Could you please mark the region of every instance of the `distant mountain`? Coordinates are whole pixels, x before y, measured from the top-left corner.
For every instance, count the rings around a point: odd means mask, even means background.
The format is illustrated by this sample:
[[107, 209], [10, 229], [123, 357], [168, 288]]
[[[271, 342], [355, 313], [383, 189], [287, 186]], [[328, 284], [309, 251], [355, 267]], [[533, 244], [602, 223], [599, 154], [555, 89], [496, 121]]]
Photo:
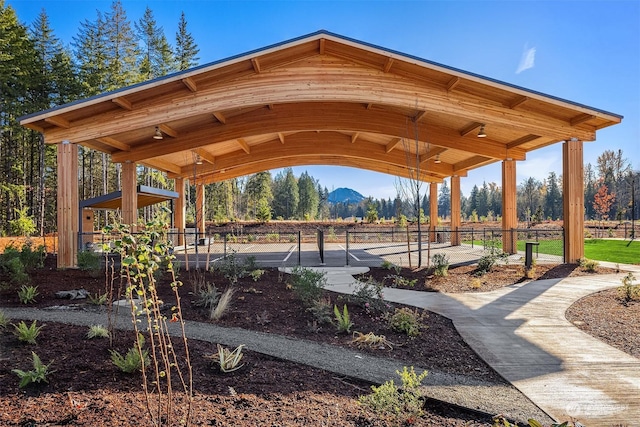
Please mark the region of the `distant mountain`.
[[331, 203], [350, 203], [357, 204], [366, 198], [363, 195], [356, 191], [348, 188], [338, 188], [329, 193], [328, 200]]

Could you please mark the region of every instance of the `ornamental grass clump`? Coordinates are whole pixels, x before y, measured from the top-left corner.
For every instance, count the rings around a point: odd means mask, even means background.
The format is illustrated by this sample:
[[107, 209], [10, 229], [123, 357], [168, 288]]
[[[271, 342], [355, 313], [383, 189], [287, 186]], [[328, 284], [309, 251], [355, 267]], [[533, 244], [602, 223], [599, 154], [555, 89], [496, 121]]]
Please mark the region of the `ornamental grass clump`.
[[35, 319], [30, 326], [27, 326], [25, 322], [21, 321], [18, 325], [14, 325], [14, 334], [18, 339], [20, 341], [28, 344], [37, 345], [36, 339], [39, 335], [44, 325], [37, 326], [37, 322]]

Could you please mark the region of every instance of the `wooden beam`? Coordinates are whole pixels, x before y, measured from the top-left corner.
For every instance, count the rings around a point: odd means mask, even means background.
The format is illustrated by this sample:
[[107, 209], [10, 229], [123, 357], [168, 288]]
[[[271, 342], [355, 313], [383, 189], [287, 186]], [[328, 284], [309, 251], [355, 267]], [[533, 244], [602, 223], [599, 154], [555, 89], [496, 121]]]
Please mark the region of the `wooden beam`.
[[144, 165], [160, 171], [171, 172], [177, 174], [181, 173], [181, 168], [177, 165], [157, 158], [153, 159], [147, 159], [139, 163]]
[[70, 122], [59, 116], [54, 116], [43, 119], [46, 122], [52, 124], [61, 128], [68, 129], [71, 127]]
[[366, 105], [366, 109], [369, 110], [371, 110], [373, 106], [373, 103], [367, 103]]
[[319, 41], [319, 53], [320, 55], [324, 55], [325, 53], [325, 48], [326, 40], [323, 38], [322, 37]]
[[133, 110], [133, 107], [131, 102], [124, 97], [118, 97], [113, 99], [112, 98], [112, 102], [124, 109], [129, 111]]
[[447, 149], [442, 147], [430, 147], [428, 151], [424, 153], [419, 156], [419, 162], [421, 165], [425, 163], [429, 160], [447, 151]]
[[201, 159], [213, 165], [215, 164], [215, 157], [209, 152], [203, 148], [198, 148], [193, 150], [193, 151], [201, 157]]
[[178, 137], [178, 133], [176, 130], [165, 124], [160, 124], [158, 127], [163, 133], [171, 137], [176, 138]]
[[461, 80], [458, 76], [451, 78], [447, 84], [446, 87], [447, 92], [453, 91], [456, 87], [461, 81]]
[[128, 151], [131, 149], [130, 145], [121, 142], [111, 137], [105, 137], [96, 139], [96, 140], [101, 143], [123, 151]]
[[516, 236], [513, 230], [517, 229], [517, 207], [516, 203], [517, 197], [516, 170], [516, 162], [512, 160], [506, 160], [502, 162], [502, 204], [503, 208], [502, 217], [502, 227], [503, 233], [502, 237], [503, 245], [503, 251], [509, 254], [513, 254], [517, 253]]
[[400, 138], [393, 138], [385, 147], [385, 151], [386, 153], [390, 153], [393, 150], [401, 143], [402, 139]]
[[575, 126], [585, 122], [594, 118], [596, 117], [594, 115], [586, 114], [581, 114], [574, 117], [570, 120], [570, 125]]
[[392, 57], [388, 57], [383, 68], [384, 73], [388, 73], [390, 70], [394, 62], [394, 60]]
[[258, 74], [262, 73], [261, 72], [260, 64], [258, 58], [252, 58], [251, 61], [254, 71]]
[[482, 123], [474, 122], [461, 129], [460, 132], [460, 136], [466, 136], [473, 132], [481, 126], [482, 126]]
[[282, 132], [278, 132], [278, 137], [282, 145], [283, 144], [285, 143], [285, 138], [283, 133]]
[[412, 122], [416, 123], [417, 122], [419, 121], [425, 116], [426, 112], [427, 111], [421, 110], [412, 117]]
[[576, 139], [563, 142], [563, 214], [564, 236], [564, 261], [567, 263], [578, 263], [580, 259], [584, 257], [584, 186], [583, 142]]
[[360, 134], [357, 132], [355, 133], [351, 136], [351, 142], [352, 144], [355, 143], [358, 138]]
[[540, 136], [531, 134], [529, 134], [507, 144], [508, 149], [509, 148], [515, 148], [520, 146], [524, 144], [540, 138]]
[[495, 159], [490, 158], [482, 156], [474, 156], [467, 159], [453, 164], [453, 171], [457, 174], [462, 174], [460, 173], [469, 169], [476, 168], [480, 165], [483, 165], [487, 163], [491, 163], [495, 161]]
[[181, 80], [184, 85], [192, 92], [197, 92], [197, 85], [194, 79], [190, 77], [186, 77]]
[[515, 99], [508, 105], [510, 109], [515, 109], [517, 108], [529, 100], [530, 98], [526, 96], [519, 96]]
[[136, 164], [132, 162], [127, 162], [122, 164], [122, 220], [124, 224], [131, 225], [132, 230], [134, 230], [138, 219], [137, 215], [138, 213], [137, 200], [137, 173]]
[[223, 113], [219, 111], [214, 111], [216, 112], [213, 112], [214, 117], [221, 123], [224, 124], [226, 124], [226, 118], [223, 114]]
[[[357, 132], [384, 135], [390, 142], [407, 132], [407, 118], [404, 114], [381, 109], [363, 110], [360, 104], [311, 103], [303, 105], [281, 104], [276, 110], [258, 109], [234, 118], [224, 126], [211, 125], [191, 132], [175, 141], [165, 141], [161, 144], [150, 142], [133, 147], [130, 152], [116, 152], [112, 154], [114, 161], [121, 162], [128, 160], [137, 161], [237, 139], [239, 135], [245, 138], [267, 134], [292, 133], [311, 129], [322, 131], [338, 131], [350, 134]], [[525, 151], [519, 148], [508, 149], [504, 144], [484, 137], [481, 144], [476, 138], [462, 138], [458, 131], [423, 122], [416, 123], [418, 135], [429, 135], [431, 145], [463, 151], [500, 160], [507, 158], [522, 160], [526, 159]], [[396, 148], [393, 142], [388, 148]]]
[[246, 154], [250, 154], [251, 152], [251, 150], [249, 146], [245, 140], [241, 138], [237, 139], [237, 141], [242, 149]]

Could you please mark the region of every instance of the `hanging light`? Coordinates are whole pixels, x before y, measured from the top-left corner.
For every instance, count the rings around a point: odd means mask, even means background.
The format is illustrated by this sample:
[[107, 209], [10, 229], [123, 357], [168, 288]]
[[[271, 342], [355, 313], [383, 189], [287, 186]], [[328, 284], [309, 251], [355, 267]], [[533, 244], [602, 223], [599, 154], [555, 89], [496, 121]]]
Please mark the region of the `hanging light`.
[[434, 163], [439, 164], [441, 163], [440, 155], [438, 153], [435, 158]]
[[482, 124], [481, 126], [478, 134], [477, 137], [482, 138], [486, 137], [487, 136], [485, 132], [485, 124]]
[[161, 140], [163, 139], [163, 135], [161, 131], [157, 125], [155, 128], [155, 133], [152, 139]]
[[203, 163], [201, 156], [198, 154], [196, 154], [196, 159], [195, 164], [198, 165], [202, 165]]

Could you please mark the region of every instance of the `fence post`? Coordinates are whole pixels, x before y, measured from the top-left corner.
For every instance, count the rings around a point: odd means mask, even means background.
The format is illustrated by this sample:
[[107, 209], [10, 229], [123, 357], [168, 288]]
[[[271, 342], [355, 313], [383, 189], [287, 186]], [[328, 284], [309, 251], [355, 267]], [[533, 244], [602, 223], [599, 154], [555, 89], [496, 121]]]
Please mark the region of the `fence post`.
[[297, 233], [298, 235], [298, 266], [301, 266], [301, 232], [299, 229]]
[[471, 231], [471, 247], [474, 248], [474, 228], [472, 228]]
[[346, 256], [346, 266], [349, 266], [349, 247], [350, 233], [348, 229], [346, 232], [346, 252], [345, 250]]
[[227, 254], [227, 245], [228, 233], [225, 233], [224, 236], [223, 254], [223, 258], [226, 258]]

